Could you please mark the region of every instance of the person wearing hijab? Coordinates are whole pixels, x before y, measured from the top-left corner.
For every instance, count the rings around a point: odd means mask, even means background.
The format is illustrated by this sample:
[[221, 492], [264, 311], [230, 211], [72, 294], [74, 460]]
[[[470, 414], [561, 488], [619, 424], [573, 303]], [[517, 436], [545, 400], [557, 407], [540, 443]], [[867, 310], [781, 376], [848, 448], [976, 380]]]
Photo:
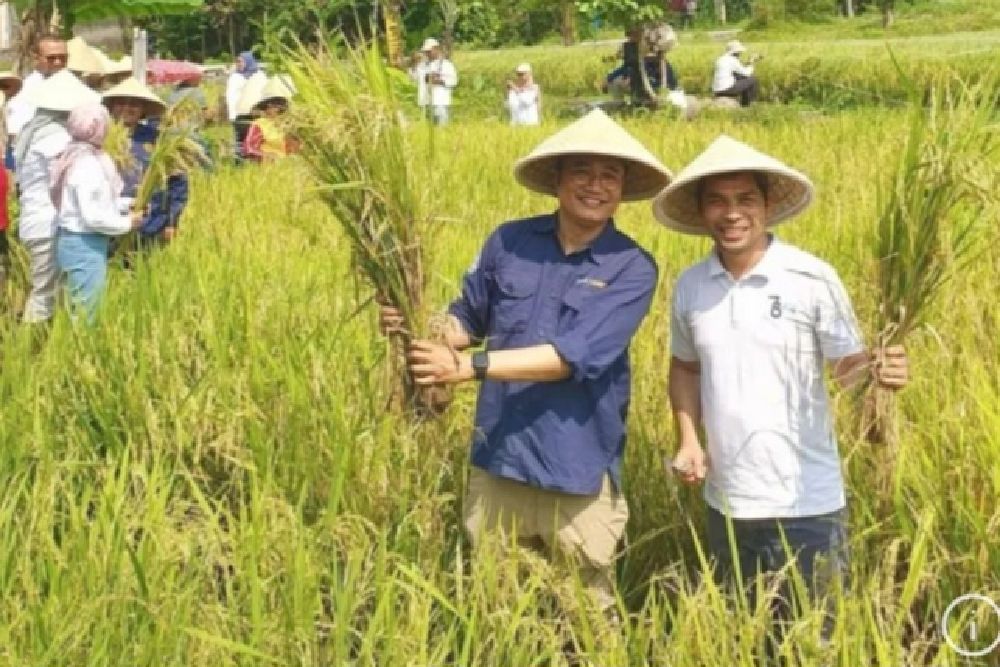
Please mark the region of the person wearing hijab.
[[541, 115], [541, 88], [534, 82], [530, 64], [525, 62], [516, 67], [514, 80], [507, 82], [507, 98], [506, 102], [510, 116], [511, 125], [539, 125]]
[[238, 159], [242, 158], [242, 151], [250, 121], [243, 122], [239, 117], [239, 103], [247, 83], [253, 75], [260, 71], [259, 64], [251, 51], [244, 51], [236, 60], [234, 69], [230, 75], [227, 82], [226, 95], [227, 111], [230, 122], [234, 124], [235, 150]]
[[18, 135], [15, 150], [20, 201], [19, 237], [29, 256], [31, 288], [23, 310], [23, 321], [27, 323], [43, 323], [49, 321], [54, 313], [58, 278], [55, 254], [56, 210], [50, 194], [50, 166], [71, 141], [65, 126], [69, 112], [81, 104], [99, 102], [100, 97], [89, 89], [67, 70], [62, 70], [45, 80], [30, 91], [25, 101], [37, 110]]
[[107, 109], [99, 103], [88, 103], [71, 111], [67, 121], [67, 130], [72, 140], [52, 165], [50, 180], [50, 193], [57, 212], [57, 260], [59, 269], [66, 277], [71, 301], [85, 313], [88, 321], [92, 321], [104, 289], [110, 237], [124, 234], [141, 226], [144, 216], [142, 211], [122, 211], [127, 205], [120, 198], [124, 184], [109, 155], [102, 149], [111, 123]]
[[[166, 106], [154, 92], [133, 77], [106, 92], [101, 98], [113, 119], [123, 124], [128, 129], [131, 139], [132, 166], [123, 173], [123, 197], [134, 198], [143, 175], [148, 167], [152, 151], [159, 137], [156, 120], [166, 110]], [[155, 192], [151, 199], [148, 214], [139, 230], [140, 240], [145, 244], [168, 242], [174, 237], [180, 219], [189, 197], [188, 179], [186, 174], [180, 173], [169, 176], [166, 189]]]

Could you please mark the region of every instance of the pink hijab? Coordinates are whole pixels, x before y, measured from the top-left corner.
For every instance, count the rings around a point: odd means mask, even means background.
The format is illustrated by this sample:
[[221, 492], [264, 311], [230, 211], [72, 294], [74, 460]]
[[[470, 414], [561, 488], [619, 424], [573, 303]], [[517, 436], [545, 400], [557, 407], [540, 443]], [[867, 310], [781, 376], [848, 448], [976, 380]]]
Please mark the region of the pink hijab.
[[108, 133], [111, 121], [108, 111], [102, 104], [95, 103], [78, 106], [70, 112], [67, 123], [67, 129], [71, 137], [72, 141], [57, 158], [51, 168], [50, 177], [50, 192], [52, 200], [57, 210], [61, 210], [62, 194], [69, 173], [79, 158], [90, 155], [97, 158], [111, 191], [113, 200], [119, 196], [123, 188], [123, 182], [110, 157], [102, 148]]

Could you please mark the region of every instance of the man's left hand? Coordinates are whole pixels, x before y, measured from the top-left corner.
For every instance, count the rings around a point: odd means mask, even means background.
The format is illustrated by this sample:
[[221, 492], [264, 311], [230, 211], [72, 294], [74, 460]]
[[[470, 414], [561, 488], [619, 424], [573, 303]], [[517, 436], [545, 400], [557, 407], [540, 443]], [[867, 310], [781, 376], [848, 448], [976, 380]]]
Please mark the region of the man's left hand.
[[908, 358], [904, 346], [896, 345], [880, 349], [874, 351], [872, 369], [875, 379], [879, 386], [888, 389], [897, 390], [905, 386], [909, 380]]
[[407, 357], [409, 368], [417, 384], [424, 385], [447, 383], [456, 383], [472, 380], [474, 376], [470, 355], [451, 350], [447, 345], [421, 340], [413, 340], [409, 346]]

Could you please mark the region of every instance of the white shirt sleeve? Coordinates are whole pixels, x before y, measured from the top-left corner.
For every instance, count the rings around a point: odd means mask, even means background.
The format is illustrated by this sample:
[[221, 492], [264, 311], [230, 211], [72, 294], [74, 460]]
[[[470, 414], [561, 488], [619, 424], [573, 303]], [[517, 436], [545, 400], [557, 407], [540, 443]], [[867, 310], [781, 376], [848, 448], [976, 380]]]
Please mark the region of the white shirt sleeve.
[[68, 174], [63, 193], [63, 206], [65, 206], [68, 198], [72, 198], [78, 208], [81, 226], [92, 232], [114, 236], [125, 234], [131, 229], [130, 216], [119, 213], [119, 203], [112, 193], [111, 188], [97, 159], [89, 156], [80, 158]]
[[743, 65], [737, 56], [730, 56], [730, 62], [731, 72], [746, 77], [753, 75], [754, 67], [751, 65]]
[[229, 77], [227, 81], [226, 95], [227, 113], [230, 121], [235, 120], [237, 113], [237, 109], [242, 92], [247, 82], [247, 78], [238, 73], [234, 72]]
[[683, 290], [679, 282], [674, 289], [671, 308], [670, 329], [671, 355], [685, 362], [696, 362], [699, 358], [693, 340], [692, 332], [685, 311]]
[[17, 135], [31, 119], [36, 111], [35, 107], [25, 101], [20, 93], [12, 98], [7, 104], [6, 111], [7, 133], [10, 135]]
[[817, 333], [823, 357], [828, 360], [835, 360], [861, 352], [865, 349], [862, 334], [845, 288], [836, 273], [831, 270], [824, 277], [823, 285], [817, 291], [816, 299], [817, 319]]
[[457, 70], [449, 60], [443, 60], [441, 64], [440, 73], [444, 86], [451, 88], [457, 87], [458, 79]]

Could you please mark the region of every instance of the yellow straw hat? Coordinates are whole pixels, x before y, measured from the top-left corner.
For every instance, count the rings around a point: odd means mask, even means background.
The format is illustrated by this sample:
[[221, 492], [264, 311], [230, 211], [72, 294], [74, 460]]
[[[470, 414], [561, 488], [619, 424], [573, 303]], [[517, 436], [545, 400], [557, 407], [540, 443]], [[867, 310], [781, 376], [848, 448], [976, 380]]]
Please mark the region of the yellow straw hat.
[[5, 71], [0, 71], [0, 85], [12, 83], [13, 84], [10, 96], [11, 97], [15, 96], [21, 90], [23, 83], [22, 77], [11, 71], [7, 70]]
[[82, 37], [75, 37], [67, 42], [67, 48], [68, 56], [67, 69], [87, 75], [92, 74], [103, 74], [104, 72], [101, 61], [94, 50], [86, 42]]
[[161, 115], [168, 107], [149, 87], [143, 84], [133, 77], [130, 77], [102, 94], [102, 100], [106, 103], [112, 99], [119, 98], [127, 98], [141, 100], [146, 107], [144, 115], [149, 116]]
[[85, 85], [70, 70], [61, 70], [38, 84], [25, 93], [26, 101], [36, 107], [47, 110], [68, 112], [81, 105], [91, 103], [100, 103], [101, 99], [100, 95]]
[[269, 79], [260, 94], [259, 99], [254, 105], [255, 109], [260, 107], [266, 102], [273, 99], [290, 100], [293, 95], [293, 91], [286, 82], [280, 75], [275, 75]]
[[778, 160], [726, 135], [720, 135], [710, 146], [681, 171], [673, 182], [655, 197], [653, 204], [654, 215], [659, 222], [674, 230], [691, 235], [708, 235], [708, 230], [702, 225], [698, 199], [698, 184], [705, 177], [727, 173], [750, 172], [763, 174], [767, 180], [768, 226], [773, 226], [798, 214], [810, 204], [816, 190], [808, 177]]
[[598, 108], [545, 140], [528, 155], [515, 163], [514, 174], [517, 181], [529, 189], [543, 194], [556, 195], [559, 159], [572, 155], [595, 155], [619, 159], [627, 163], [622, 201], [635, 201], [650, 198], [671, 182], [672, 174], [660, 161], [617, 123]]

